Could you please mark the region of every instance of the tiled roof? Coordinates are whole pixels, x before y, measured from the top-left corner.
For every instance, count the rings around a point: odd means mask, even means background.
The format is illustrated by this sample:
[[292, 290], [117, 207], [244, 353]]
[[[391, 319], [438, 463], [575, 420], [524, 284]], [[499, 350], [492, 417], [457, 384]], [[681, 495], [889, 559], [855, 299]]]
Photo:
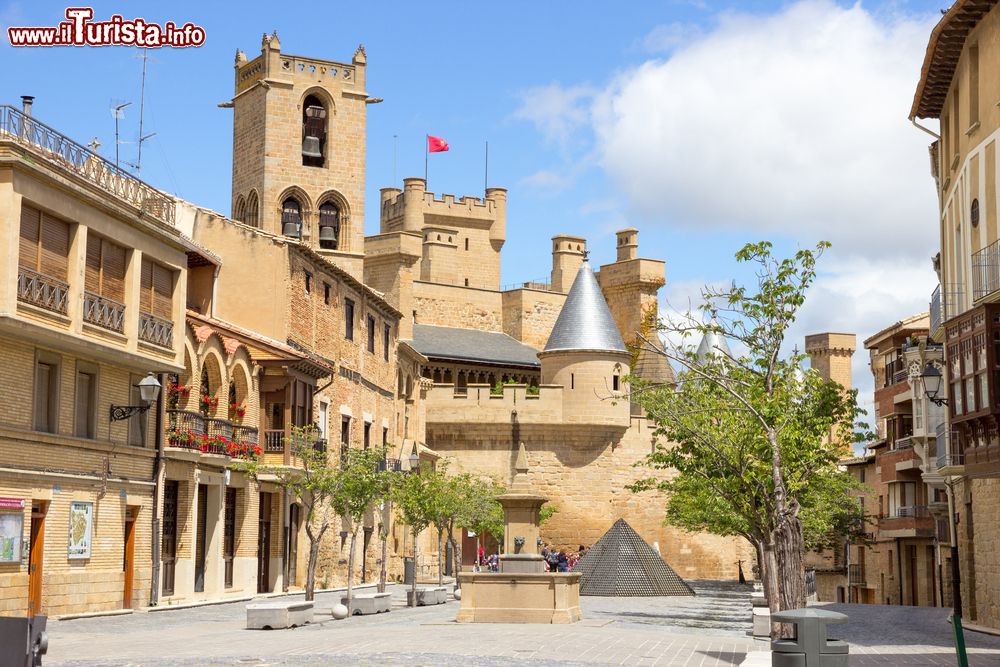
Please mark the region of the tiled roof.
[[477, 362], [500, 365], [540, 367], [536, 350], [503, 333], [451, 327], [415, 324], [413, 328], [413, 340], [409, 343], [416, 351], [430, 359]]
[[561, 350], [591, 350], [628, 352], [589, 262], [585, 259], [581, 265], [544, 349], [545, 352]]

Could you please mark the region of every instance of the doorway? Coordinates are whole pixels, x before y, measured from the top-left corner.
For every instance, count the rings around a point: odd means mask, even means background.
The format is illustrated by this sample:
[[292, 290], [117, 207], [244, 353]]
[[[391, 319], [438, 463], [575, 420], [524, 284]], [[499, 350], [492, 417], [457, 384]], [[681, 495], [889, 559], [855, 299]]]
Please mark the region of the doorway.
[[910, 599], [909, 604], [912, 606], [919, 606], [918, 595], [918, 583], [919, 575], [917, 553], [917, 546], [909, 545], [909, 575]]
[[197, 514], [195, 562], [195, 571], [194, 592], [204, 592], [205, 581], [207, 522], [208, 486], [203, 484], [199, 484], [197, 494]]
[[173, 595], [175, 587], [176, 555], [177, 551], [177, 510], [179, 482], [175, 480], [167, 480], [164, 489], [164, 495], [162, 529], [161, 564], [163, 573], [162, 586], [163, 597]]
[[236, 510], [237, 490], [233, 488], [226, 488], [224, 519], [224, 547], [223, 551], [224, 565], [224, 584], [225, 588], [231, 588], [233, 585], [233, 565], [235, 550]]
[[42, 581], [44, 542], [44, 528], [46, 504], [42, 502], [32, 502], [31, 523], [29, 542], [29, 581], [28, 616], [31, 617], [42, 612]]
[[271, 504], [272, 493], [260, 492], [259, 497], [259, 523], [257, 556], [258, 562], [257, 593], [265, 593], [270, 591], [269, 571], [270, 551], [271, 511]]
[[127, 506], [125, 512], [124, 535], [123, 570], [124, 583], [123, 588], [123, 609], [132, 609], [133, 587], [134, 562], [135, 522], [137, 508]]
[[297, 504], [291, 504], [289, 508], [289, 525], [288, 548], [288, 582], [291, 587], [297, 585], [298, 542], [300, 522], [300, 506]]

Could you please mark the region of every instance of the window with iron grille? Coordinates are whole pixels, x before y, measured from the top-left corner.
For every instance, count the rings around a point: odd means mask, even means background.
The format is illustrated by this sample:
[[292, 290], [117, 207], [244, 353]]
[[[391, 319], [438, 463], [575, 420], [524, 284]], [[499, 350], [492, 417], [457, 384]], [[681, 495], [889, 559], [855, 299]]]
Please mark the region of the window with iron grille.
[[367, 318], [367, 346], [368, 352], [374, 354], [375, 348], [375, 333], [376, 321], [373, 316], [369, 315]]

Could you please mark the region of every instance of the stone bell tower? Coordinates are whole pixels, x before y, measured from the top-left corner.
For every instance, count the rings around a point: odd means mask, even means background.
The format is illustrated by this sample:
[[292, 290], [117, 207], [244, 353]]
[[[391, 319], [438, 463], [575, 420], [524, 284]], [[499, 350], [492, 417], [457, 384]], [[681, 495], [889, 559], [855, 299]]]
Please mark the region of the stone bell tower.
[[366, 104], [370, 102], [366, 90], [366, 53], [359, 46], [349, 64], [284, 54], [276, 33], [262, 36], [261, 55], [251, 60], [237, 49], [235, 63], [232, 202], [232, 218], [275, 234], [299, 239], [359, 279], [362, 275], [366, 152]]

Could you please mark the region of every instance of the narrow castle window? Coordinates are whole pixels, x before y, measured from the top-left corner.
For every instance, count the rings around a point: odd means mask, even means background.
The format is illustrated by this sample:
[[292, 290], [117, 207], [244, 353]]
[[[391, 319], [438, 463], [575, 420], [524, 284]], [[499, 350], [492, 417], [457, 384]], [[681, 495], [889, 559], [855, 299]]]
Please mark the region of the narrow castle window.
[[298, 201], [293, 197], [289, 197], [282, 203], [282, 235], [289, 237], [301, 238], [301, 207]]
[[307, 166], [323, 167], [324, 163], [327, 126], [327, 111], [317, 97], [311, 95], [306, 97], [303, 107], [302, 165]]
[[319, 224], [319, 239], [321, 248], [333, 250], [338, 249], [339, 245], [340, 229], [340, 212], [336, 205], [331, 202], [326, 202], [320, 206], [319, 211], [320, 215]]
[[571, 372], [571, 389], [574, 389], [575, 387], [575, 374], [572, 374]]
[[620, 375], [613, 375], [612, 381], [612, 385], [613, 391], [620, 391]]
[[305, 272], [305, 292], [308, 296], [311, 292], [311, 284], [312, 276], [310, 272]]
[[464, 242], [465, 246], [465, 250], [468, 251], [469, 249], [469, 240], [467, 237]]

